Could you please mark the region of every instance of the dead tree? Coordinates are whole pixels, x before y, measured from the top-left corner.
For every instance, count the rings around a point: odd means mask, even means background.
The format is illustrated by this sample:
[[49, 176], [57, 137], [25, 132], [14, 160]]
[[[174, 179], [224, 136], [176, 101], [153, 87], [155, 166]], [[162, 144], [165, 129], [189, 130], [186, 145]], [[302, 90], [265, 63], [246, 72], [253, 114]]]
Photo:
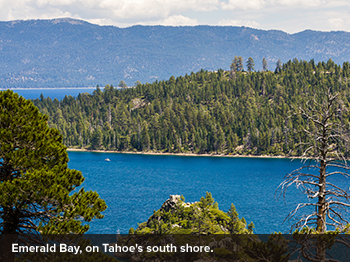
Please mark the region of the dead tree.
[[302, 216], [292, 227], [298, 229], [309, 227], [315, 229], [317, 233], [325, 233], [327, 228], [343, 230], [345, 226], [348, 222], [343, 213], [350, 204], [349, 188], [343, 188], [343, 185], [335, 184], [331, 181], [331, 177], [336, 176], [342, 176], [349, 179], [348, 171], [349, 167], [343, 153], [345, 145], [348, 141], [348, 136], [345, 131], [347, 130], [340, 119], [344, 109], [338, 93], [333, 95], [330, 88], [321, 94], [315, 95], [313, 100], [306, 104], [304, 108], [299, 108], [298, 112], [308, 122], [308, 128], [304, 130], [308, 138], [308, 140], [300, 144], [303, 149], [304, 166], [286, 175], [284, 181], [280, 184], [279, 189], [282, 195], [285, 196], [287, 189], [293, 185], [300, 189], [305, 193], [309, 201], [304, 203], [299, 203], [295, 209], [288, 215], [286, 219], [290, 219], [296, 216], [297, 212], [306, 207], [313, 207], [314, 210]]

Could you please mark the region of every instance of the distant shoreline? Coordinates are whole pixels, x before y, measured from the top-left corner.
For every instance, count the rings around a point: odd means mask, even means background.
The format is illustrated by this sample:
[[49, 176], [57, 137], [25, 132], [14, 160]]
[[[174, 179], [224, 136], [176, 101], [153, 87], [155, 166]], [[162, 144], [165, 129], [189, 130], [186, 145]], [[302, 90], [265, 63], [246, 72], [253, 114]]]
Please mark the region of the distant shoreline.
[[[14, 88], [0, 88], [0, 91], [11, 90], [49, 90], [66, 89], [96, 89], [96, 87], [55, 87], [49, 88], [51, 87], [45, 87], [39, 88], [37, 87], [33, 88], [27, 87], [29, 88], [18, 88], [12, 87]], [[105, 87], [101, 87], [102, 90]]]
[[177, 156], [181, 156], [202, 157], [224, 157], [245, 158], [270, 158], [283, 159], [281, 158], [290, 159], [304, 159], [301, 157], [295, 157], [276, 155], [278, 156], [262, 155], [246, 155], [234, 154], [230, 155], [222, 154], [206, 154], [184, 153], [170, 153], [148, 152], [143, 152], [123, 151], [101, 150], [89, 150], [85, 149], [67, 148], [67, 151], [74, 152], [84, 152], [105, 153], [109, 153], [126, 154], [147, 155], [162, 155]]

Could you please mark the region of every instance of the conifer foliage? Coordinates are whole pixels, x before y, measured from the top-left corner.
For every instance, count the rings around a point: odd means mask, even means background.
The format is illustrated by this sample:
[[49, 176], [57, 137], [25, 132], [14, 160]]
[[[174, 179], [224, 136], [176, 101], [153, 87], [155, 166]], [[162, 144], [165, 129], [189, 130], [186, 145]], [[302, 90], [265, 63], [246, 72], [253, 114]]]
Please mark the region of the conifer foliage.
[[39, 233], [85, 233], [90, 227], [82, 221], [88, 222], [95, 218], [103, 218], [101, 212], [106, 209], [106, 205], [96, 192], [75, 189], [81, 185], [84, 179], [80, 171], [68, 169], [68, 155], [62, 141], [62, 136], [57, 129], [51, 128], [47, 125], [48, 118], [44, 115], [29, 101], [8, 90], [0, 93], [0, 232], [4, 234]]
[[[327, 62], [301, 61], [294, 59], [284, 64], [280, 62], [276, 71], [243, 71], [236, 66], [236, 62], [241, 65], [239, 56], [234, 58], [230, 72], [219, 69], [216, 73], [203, 70], [177, 77], [172, 76], [169, 80], [142, 84], [138, 83], [134, 88], [118, 88], [108, 85], [103, 89], [97, 88], [92, 95], [85, 93], [76, 97], [68, 96], [61, 100], [42, 97], [33, 101], [41, 112], [49, 116], [49, 126], [59, 129], [63, 136], [63, 143], [70, 148], [98, 149], [102, 150], [208, 154], [235, 154], [300, 156], [303, 152], [295, 146], [302, 141], [309, 142], [310, 138], [303, 131], [309, 123], [301, 116], [290, 117], [292, 109], [304, 105], [313, 98], [313, 94], [322, 88], [332, 86], [332, 92], [343, 92], [342, 102], [347, 108], [350, 100], [349, 62], [345, 62], [342, 66], [336, 65], [331, 59]], [[349, 124], [350, 110], [343, 110], [342, 119], [344, 125]], [[344, 156], [349, 158], [349, 151], [344, 147]], [[314, 152], [308, 152], [311, 156]]]

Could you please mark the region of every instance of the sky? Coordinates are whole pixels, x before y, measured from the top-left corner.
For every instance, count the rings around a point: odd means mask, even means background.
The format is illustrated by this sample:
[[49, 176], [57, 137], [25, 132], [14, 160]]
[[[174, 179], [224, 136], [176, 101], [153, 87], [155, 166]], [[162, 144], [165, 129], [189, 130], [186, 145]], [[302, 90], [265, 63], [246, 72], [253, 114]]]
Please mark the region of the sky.
[[225, 26], [245, 26], [264, 30], [275, 29], [284, 31], [288, 33], [296, 33], [307, 29], [325, 31], [345, 31], [350, 32], [350, 0], [227, 0], [99, 0], [0, 0], [0, 21], [24, 20], [33, 19], [50, 19], [66, 17], [80, 19], [99, 25], [111, 25], [119, 27], [129, 27], [135, 25], [193, 26], [200, 25]]

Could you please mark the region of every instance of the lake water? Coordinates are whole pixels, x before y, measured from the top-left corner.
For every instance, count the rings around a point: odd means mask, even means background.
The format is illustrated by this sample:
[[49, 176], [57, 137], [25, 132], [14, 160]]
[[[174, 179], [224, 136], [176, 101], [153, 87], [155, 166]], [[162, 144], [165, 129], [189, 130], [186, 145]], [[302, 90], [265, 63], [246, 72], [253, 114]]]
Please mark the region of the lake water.
[[[86, 179], [83, 185], [87, 190], [96, 190], [107, 203], [108, 208], [104, 213], [105, 219], [92, 221], [89, 233], [105, 234], [113, 234], [117, 232], [127, 233], [130, 227], [136, 228], [138, 223], [144, 222], [152, 215], [154, 210], [158, 210], [164, 201], [168, 199], [170, 194], [183, 194], [188, 202], [198, 201], [207, 191], [212, 193], [221, 210], [228, 211], [232, 202], [236, 206], [239, 216], [244, 217], [249, 224], [252, 220], [256, 226], [255, 233], [268, 234], [277, 231], [288, 233], [293, 222], [283, 222], [288, 213], [294, 209], [297, 203], [307, 202], [307, 198], [299, 191], [295, 189], [290, 190], [285, 199], [275, 197], [276, 190], [286, 174], [301, 166], [300, 160], [296, 160], [265, 158], [197, 157], [123, 154], [80, 152], [69, 152], [70, 161], [68, 167], [81, 170]], [[65, 95], [76, 96], [80, 93], [87, 92], [91, 94], [96, 88], [59, 88], [55, 89], [19, 89], [13, 90], [28, 99], [36, 99], [42, 94], [46, 97], [63, 99]], [[341, 184], [350, 184], [344, 179], [340, 178], [336, 183]], [[105, 162], [106, 158], [110, 158], [112, 162]]]
[[[108, 205], [108, 209], [104, 212], [105, 219], [92, 221], [89, 233], [115, 233], [119, 230], [123, 233], [127, 233], [130, 227], [136, 228], [138, 223], [144, 222], [152, 215], [154, 210], [158, 210], [164, 201], [168, 199], [171, 194], [183, 194], [187, 202], [193, 202], [197, 201], [208, 192], [211, 192], [220, 209], [227, 212], [232, 202], [236, 206], [239, 216], [245, 218], [248, 223], [253, 221], [256, 228], [255, 233], [271, 233], [277, 231], [288, 233], [290, 229], [290, 223], [286, 222], [282, 224], [285, 218], [298, 202], [307, 202], [307, 198], [296, 189], [290, 190], [285, 199], [281, 198], [277, 200], [275, 196], [277, 187], [283, 180], [285, 174], [301, 166], [300, 160], [261, 158], [202, 157], [145, 155], [83, 152], [69, 152], [69, 167], [82, 171], [85, 178], [84, 187], [88, 190], [96, 190]], [[111, 162], [105, 162], [106, 158], [110, 158]]]
[[[45, 97], [49, 97], [53, 100], [55, 98], [59, 99], [59, 100], [63, 99], [66, 95], [70, 95], [76, 97], [80, 94], [78, 93], [83, 93], [88, 92], [86, 93], [92, 94], [92, 92], [97, 89], [95, 88], [54, 88], [56, 89], [50, 88], [36, 88], [38, 89], [32, 88], [34, 89], [11, 89], [15, 92], [27, 99], [34, 99], [39, 98], [42, 93]], [[0, 91], [6, 90], [4, 89], [0, 89]]]

